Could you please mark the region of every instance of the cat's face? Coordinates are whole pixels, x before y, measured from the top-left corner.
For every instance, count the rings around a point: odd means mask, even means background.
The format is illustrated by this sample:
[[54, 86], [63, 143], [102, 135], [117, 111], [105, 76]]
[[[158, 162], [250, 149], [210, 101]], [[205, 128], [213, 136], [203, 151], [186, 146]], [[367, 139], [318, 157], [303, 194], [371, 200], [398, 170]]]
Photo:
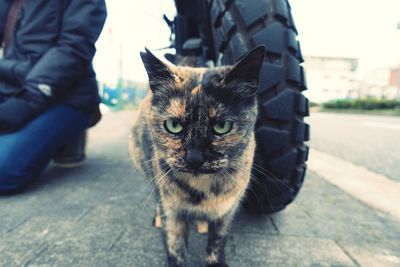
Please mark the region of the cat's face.
[[187, 172], [195, 174], [202, 173], [213, 173], [235, 167], [235, 162], [240, 159], [248, 143], [252, 133], [256, 116], [256, 91], [258, 83], [259, 70], [264, 56], [264, 48], [253, 51], [235, 66], [211, 69], [180, 67], [166, 65], [153, 56], [150, 52], [143, 53], [142, 57], [149, 75], [150, 85], [152, 92], [152, 107], [148, 116], [156, 153], [168, 166], [176, 171]]

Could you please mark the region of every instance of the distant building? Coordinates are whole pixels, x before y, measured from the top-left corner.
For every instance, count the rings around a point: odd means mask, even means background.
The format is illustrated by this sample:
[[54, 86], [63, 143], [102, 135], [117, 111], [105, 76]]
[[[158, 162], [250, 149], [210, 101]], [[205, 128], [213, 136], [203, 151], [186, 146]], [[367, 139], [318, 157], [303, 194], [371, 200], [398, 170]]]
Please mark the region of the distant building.
[[372, 70], [367, 72], [361, 84], [360, 91], [360, 97], [363, 98], [393, 99], [400, 99], [400, 67], [395, 68], [384, 68]]
[[126, 108], [130, 108], [137, 107], [140, 102], [146, 95], [148, 91], [148, 84], [146, 83], [120, 79], [116, 85], [110, 85], [106, 83], [99, 82], [100, 95], [103, 103], [109, 106], [121, 109]]
[[330, 100], [341, 99], [353, 99], [358, 97], [358, 92], [359, 84], [356, 72], [358, 65], [358, 59], [354, 58], [331, 57], [315, 56], [306, 56], [304, 66], [306, 70], [308, 87], [309, 89], [306, 93], [311, 102], [322, 103]]

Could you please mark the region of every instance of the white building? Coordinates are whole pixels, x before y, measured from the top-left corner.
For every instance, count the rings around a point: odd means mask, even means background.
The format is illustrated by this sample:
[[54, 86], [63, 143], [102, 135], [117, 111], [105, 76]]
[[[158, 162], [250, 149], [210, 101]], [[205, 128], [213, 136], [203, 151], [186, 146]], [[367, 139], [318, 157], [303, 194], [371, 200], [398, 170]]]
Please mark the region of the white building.
[[361, 84], [360, 91], [360, 97], [363, 98], [393, 99], [400, 99], [400, 67], [396, 68], [384, 68], [372, 70], [367, 72]]
[[306, 56], [304, 66], [306, 70], [307, 80], [309, 90], [305, 92], [311, 102], [322, 103], [332, 100], [339, 99], [352, 99], [358, 97], [358, 92], [359, 84], [356, 73], [358, 65], [358, 59], [352, 58], [331, 57], [313, 56]]

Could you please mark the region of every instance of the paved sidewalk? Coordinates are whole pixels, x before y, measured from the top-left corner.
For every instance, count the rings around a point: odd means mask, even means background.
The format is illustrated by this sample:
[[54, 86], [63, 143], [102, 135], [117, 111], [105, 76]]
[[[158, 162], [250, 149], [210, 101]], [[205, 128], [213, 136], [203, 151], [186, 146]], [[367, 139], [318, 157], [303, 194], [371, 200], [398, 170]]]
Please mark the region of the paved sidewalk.
[[[89, 157], [86, 165], [79, 169], [66, 171], [50, 168], [31, 190], [21, 195], [0, 198], [0, 266], [163, 266], [165, 255], [161, 241], [161, 233], [150, 225], [155, 208], [153, 198], [149, 198], [147, 205], [143, 208], [151, 189], [146, 182], [131, 166], [127, 145], [127, 138], [133, 112], [121, 112], [106, 115], [101, 123], [90, 134]], [[305, 183], [296, 201], [285, 210], [272, 216], [254, 217], [243, 211], [237, 216], [226, 250], [230, 266], [314, 266], [400, 266], [400, 223], [389, 215], [375, 211], [327, 182], [312, 172], [308, 172]], [[205, 250], [206, 237], [193, 232], [190, 237], [190, 266], [201, 266]]]

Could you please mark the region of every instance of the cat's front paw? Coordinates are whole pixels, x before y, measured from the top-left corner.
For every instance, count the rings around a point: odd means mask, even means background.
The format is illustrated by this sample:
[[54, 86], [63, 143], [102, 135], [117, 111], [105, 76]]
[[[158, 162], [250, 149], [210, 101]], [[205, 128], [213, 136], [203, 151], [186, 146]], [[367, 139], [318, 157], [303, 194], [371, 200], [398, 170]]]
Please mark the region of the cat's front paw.
[[166, 267], [183, 267], [186, 265], [182, 262], [184, 261], [181, 261], [174, 257], [170, 257], [170, 255], [167, 259], [165, 266]]
[[225, 263], [210, 263], [212, 264], [207, 264], [206, 267], [230, 267]]

